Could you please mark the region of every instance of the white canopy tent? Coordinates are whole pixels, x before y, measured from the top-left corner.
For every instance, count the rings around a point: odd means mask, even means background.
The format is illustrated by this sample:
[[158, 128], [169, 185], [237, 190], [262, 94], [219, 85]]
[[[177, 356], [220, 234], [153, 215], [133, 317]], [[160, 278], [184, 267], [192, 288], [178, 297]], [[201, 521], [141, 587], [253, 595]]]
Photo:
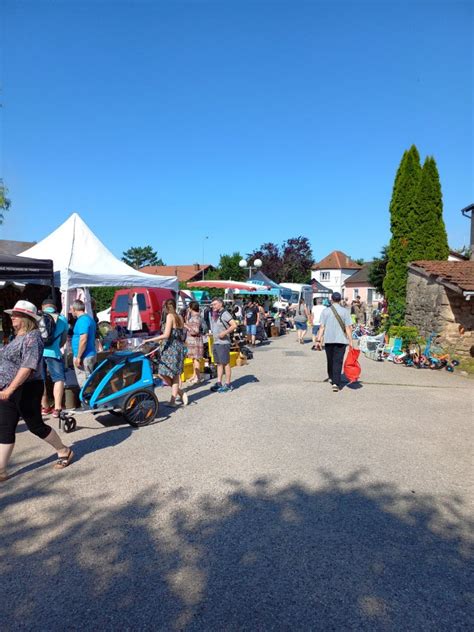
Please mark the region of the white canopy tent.
[[65, 222], [49, 235], [31, 248], [23, 252], [20, 256], [31, 257], [39, 259], [52, 259], [54, 265], [55, 285], [63, 291], [78, 288], [105, 286], [114, 287], [157, 287], [178, 291], [178, 282], [177, 277], [146, 274], [136, 270], [114, 256], [94, 234], [77, 213], [73, 213]]

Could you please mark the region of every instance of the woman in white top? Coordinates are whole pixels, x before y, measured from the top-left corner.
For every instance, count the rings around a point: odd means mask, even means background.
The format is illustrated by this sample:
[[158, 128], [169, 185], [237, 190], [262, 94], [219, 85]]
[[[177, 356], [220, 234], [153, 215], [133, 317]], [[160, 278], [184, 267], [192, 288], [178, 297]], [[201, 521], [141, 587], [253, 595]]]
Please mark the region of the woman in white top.
[[314, 299], [314, 305], [312, 309], [311, 315], [312, 335], [313, 346], [310, 348], [313, 350], [317, 350], [316, 342], [316, 338], [320, 327], [320, 323], [321, 313], [324, 311], [325, 307], [322, 303], [322, 299]]

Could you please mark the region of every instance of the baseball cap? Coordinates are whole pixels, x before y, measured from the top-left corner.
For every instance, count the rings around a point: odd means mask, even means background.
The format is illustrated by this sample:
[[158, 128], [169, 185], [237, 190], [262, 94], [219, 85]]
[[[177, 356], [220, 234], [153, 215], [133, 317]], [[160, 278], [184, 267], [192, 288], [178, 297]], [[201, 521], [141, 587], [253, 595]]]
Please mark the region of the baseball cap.
[[340, 293], [338, 292], [333, 292], [332, 297], [331, 295], [332, 300], [337, 302], [341, 300], [342, 297]]

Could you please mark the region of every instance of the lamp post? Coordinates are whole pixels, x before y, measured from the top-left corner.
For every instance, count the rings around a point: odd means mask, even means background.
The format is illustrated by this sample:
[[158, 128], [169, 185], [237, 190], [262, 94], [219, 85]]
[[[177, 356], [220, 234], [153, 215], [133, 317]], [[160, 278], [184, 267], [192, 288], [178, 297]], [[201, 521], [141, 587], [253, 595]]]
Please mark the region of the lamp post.
[[210, 239], [209, 238], [208, 236], [204, 236], [202, 242], [202, 280], [204, 280], [204, 267], [205, 263], [204, 260], [205, 244], [206, 240]]
[[461, 212], [466, 218], [470, 219], [471, 224], [470, 229], [470, 243], [471, 251], [470, 258], [472, 262], [474, 259], [474, 204], [471, 204], [461, 210]]
[[239, 266], [243, 269], [247, 269], [248, 271], [248, 279], [250, 279], [252, 274], [252, 270], [257, 270], [261, 268], [263, 264], [261, 260], [257, 258], [253, 262], [253, 264], [248, 263], [246, 259], [241, 259], [239, 262]]

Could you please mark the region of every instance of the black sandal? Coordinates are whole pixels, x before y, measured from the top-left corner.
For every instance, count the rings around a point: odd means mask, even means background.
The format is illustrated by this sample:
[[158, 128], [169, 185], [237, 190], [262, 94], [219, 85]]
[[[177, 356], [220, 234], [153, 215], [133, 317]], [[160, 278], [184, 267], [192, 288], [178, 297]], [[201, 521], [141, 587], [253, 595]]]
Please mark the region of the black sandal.
[[73, 459], [74, 455], [73, 451], [70, 448], [69, 451], [67, 455], [63, 457], [59, 457], [58, 459], [54, 465], [54, 469], [64, 469], [69, 466]]

